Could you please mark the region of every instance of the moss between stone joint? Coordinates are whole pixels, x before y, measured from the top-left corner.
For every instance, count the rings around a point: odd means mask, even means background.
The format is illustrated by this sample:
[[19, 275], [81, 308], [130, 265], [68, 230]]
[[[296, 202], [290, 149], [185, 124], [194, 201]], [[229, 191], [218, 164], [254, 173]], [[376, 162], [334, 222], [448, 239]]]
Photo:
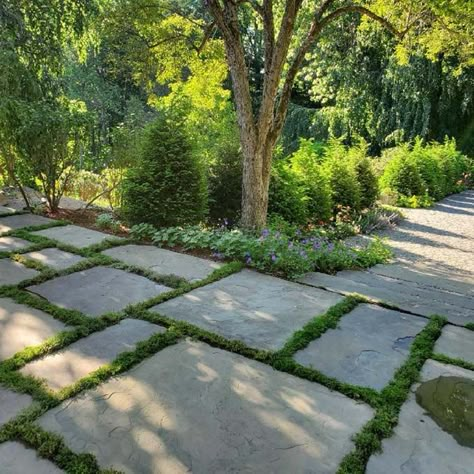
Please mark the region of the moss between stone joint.
[[426, 360], [432, 357], [434, 345], [441, 333], [442, 327], [447, 323], [446, 319], [438, 316], [433, 316], [425, 327], [416, 337], [411, 347], [409, 356], [405, 363], [397, 370], [391, 382], [381, 392], [375, 417], [365, 425], [361, 431], [354, 437], [355, 449], [345, 457], [338, 469], [338, 474], [364, 474], [369, 457], [380, 450], [383, 439], [392, 436], [394, 428], [397, 424], [400, 411], [409, 394], [410, 387], [419, 380], [419, 374]]
[[470, 330], [474, 331], [474, 323], [467, 323], [465, 326], [465, 328]]
[[336, 328], [338, 321], [346, 314], [353, 310], [362, 301], [359, 297], [351, 295], [345, 298], [340, 302], [330, 308], [326, 313], [317, 316], [304, 326], [302, 329], [295, 332], [286, 343], [284, 347], [275, 355], [282, 358], [291, 357], [298, 351], [303, 349], [309, 345], [309, 343], [318, 338], [328, 330]]
[[443, 354], [436, 353], [431, 356], [431, 359], [435, 360], [439, 362], [460, 367], [469, 370], [474, 371], [474, 363], [469, 362], [459, 358], [452, 358]]
[[[127, 371], [145, 359], [165, 348], [176, 343], [181, 335], [172, 329], [165, 333], [152, 335], [147, 341], [138, 343], [134, 351], [122, 353], [110, 364], [104, 366], [74, 384], [54, 394], [45, 390], [41, 393], [42, 384], [33, 377], [25, 377], [18, 374], [25, 386], [23, 391], [35, 394], [40, 406], [25, 411], [19, 416], [5, 425], [0, 431], [0, 442], [19, 439], [36, 450], [40, 456], [52, 460], [57, 465], [68, 472], [72, 472], [84, 474], [89, 473], [106, 473], [119, 472], [111, 470], [101, 471], [94, 456], [90, 454], [77, 454], [69, 450], [60, 436], [45, 431], [33, 424], [36, 419], [48, 410], [56, 406], [63, 401], [76, 395], [83, 390], [94, 388], [111, 377]], [[12, 372], [11, 377], [16, 375]]]

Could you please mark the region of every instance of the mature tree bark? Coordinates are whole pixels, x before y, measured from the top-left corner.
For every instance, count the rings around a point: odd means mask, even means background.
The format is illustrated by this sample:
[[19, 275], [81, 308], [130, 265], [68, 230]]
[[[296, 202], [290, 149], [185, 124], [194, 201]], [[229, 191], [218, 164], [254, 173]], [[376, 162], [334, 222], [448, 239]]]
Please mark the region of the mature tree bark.
[[[267, 214], [272, 155], [276, 143], [281, 133], [287, 112], [294, 81], [306, 54], [324, 29], [343, 14], [358, 13], [377, 21], [396, 36], [402, 37], [404, 33], [400, 33], [385, 19], [360, 5], [351, 4], [334, 9], [335, 0], [325, 0], [315, 1], [314, 15], [304, 38], [292, 57], [288, 59], [290, 44], [295, 32], [295, 25], [304, 0], [286, 0], [278, 31], [276, 31], [273, 0], [203, 0], [222, 35], [225, 46], [228, 65], [232, 79], [244, 162], [243, 167], [242, 225], [249, 228], [260, 228], [265, 225]], [[263, 26], [264, 48], [264, 68], [263, 89], [259, 109], [255, 114], [252, 108], [248, 71], [239, 27], [238, 12], [243, 3], [249, 3], [261, 18]]]

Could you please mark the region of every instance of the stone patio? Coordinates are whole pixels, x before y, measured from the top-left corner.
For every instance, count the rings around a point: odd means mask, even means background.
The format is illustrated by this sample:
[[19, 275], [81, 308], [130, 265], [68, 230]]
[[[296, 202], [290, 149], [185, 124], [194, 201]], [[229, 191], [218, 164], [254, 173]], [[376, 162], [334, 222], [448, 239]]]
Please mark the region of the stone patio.
[[[21, 411], [29, 406], [32, 402], [32, 398], [28, 395], [24, 394], [20, 394], [14, 391], [8, 389], [0, 385], [0, 428], [5, 423], [16, 417]], [[0, 442], [0, 448], [2, 445]], [[0, 455], [0, 461], [2, 458]]]
[[33, 244], [32, 243], [23, 239], [18, 238], [14, 237], [0, 237], [0, 251], [4, 251], [9, 252], [17, 250], [23, 249]]
[[40, 458], [34, 450], [27, 448], [20, 443], [16, 442], [6, 442], [1, 444], [0, 445], [0, 455], [2, 474], [24, 474], [28, 473], [35, 474], [60, 474], [64, 472], [55, 466], [54, 464], [47, 460]]
[[29, 287], [28, 290], [45, 298], [49, 301], [61, 307], [80, 311], [87, 315], [96, 317], [108, 312], [120, 311], [129, 305], [140, 302], [170, 290], [170, 288], [156, 283], [141, 276], [113, 268], [99, 266], [53, 279], [41, 284]]
[[264, 473], [272, 472], [291, 473], [315, 472], [333, 474], [342, 458], [352, 447], [351, 437], [372, 417], [372, 409], [316, 384], [274, 371], [270, 367], [234, 354], [188, 340], [163, 350], [127, 373], [65, 403], [42, 416], [38, 422], [43, 428], [64, 436], [67, 445], [76, 452], [93, 452], [102, 468], [111, 466], [126, 473], [220, 473], [241, 472]]
[[450, 325], [446, 325], [443, 329], [441, 337], [436, 341], [434, 352], [439, 353], [455, 359], [461, 359], [474, 364], [474, 331]]
[[[94, 454], [102, 468], [110, 467], [132, 474], [179, 473], [336, 473], [341, 460], [354, 448], [353, 438], [374, 415], [374, 410], [359, 400], [356, 388], [352, 399], [308, 379], [299, 378], [247, 357], [180, 336], [175, 344], [155, 353], [156, 344], [138, 366], [89, 390], [83, 391], [42, 415], [36, 422], [46, 431], [60, 435], [72, 452]], [[303, 325], [322, 314], [352, 291], [400, 306], [400, 312], [372, 304], [362, 304], [341, 318], [335, 328], [326, 331], [293, 356], [297, 362], [343, 382], [381, 391], [391, 381], [397, 368], [406, 362], [413, 339], [426, 325], [433, 312], [450, 319], [436, 343], [433, 352], [474, 364], [474, 332], [458, 326], [474, 321], [473, 255], [474, 213], [462, 214], [462, 224], [450, 214], [451, 198], [429, 210], [413, 210], [419, 222], [407, 221], [392, 232], [391, 242], [396, 251], [396, 263], [359, 271], [347, 271], [332, 275], [313, 273], [303, 278], [301, 285], [246, 269], [151, 308], [176, 322], [185, 321], [230, 340], [238, 340], [257, 350], [279, 350]], [[442, 430], [443, 422], [431, 418], [416, 400], [416, 383], [403, 407], [393, 436], [383, 440], [382, 452], [371, 455], [366, 472], [370, 474], [471, 474], [474, 463], [474, 450], [459, 443], [459, 437]], [[164, 328], [139, 319], [124, 319], [15, 370], [44, 380], [51, 391], [67, 387], [157, 334], [164, 333]], [[137, 304], [171, 289], [140, 276], [104, 265], [52, 279], [27, 289], [56, 305], [81, 311], [93, 318]], [[47, 314], [19, 304], [10, 298], [0, 297], [0, 404], [0, 427], [33, 403], [33, 397], [6, 388], [20, 379], [5, 359], [26, 348], [37, 346], [67, 327]], [[124, 245], [103, 252], [126, 263], [162, 274], [174, 274], [195, 282], [207, 277], [219, 263], [145, 245]], [[37, 456], [39, 452], [48, 455], [48, 443], [36, 452], [16, 440], [0, 443], [0, 474], [57, 474], [63, 471], [50, 462]], [[111, 236], [71, 225], [34, 232], [82, 249]], [[428, 382], [442, 375], [464, 377], [459, 386], [469, 388], [474, 372], [428, 359], [423, 368], [420, 381]], [[15, 285], [40, 273], [9, 259], [0, 259], [0, 285]], [[52, 248], [24, 255], [60, 270], [80, 261], [77, 255]], [[40, 216], [0, 217], [0, 225], [17, 226], [29, 225]], [[11, 236], [0, 238], [0, 249], [23, 250], [26, 241]], [[458, 391], [454, 402], [447, 404], [443, 417], [460, 410]], [[474, 194], [463, 193], [464, 207], [474, 206]], [[300, 370], [297, 374], [320, 380], [314, 372]], [[435, 384], [435, 403], [445, 400]], [[2, 288], [4, 297], [19, 289]], [[469, 417], [473, 403], [462, 414]], [[178, 334], [172, 323], [169, 333]]]
[[319, 338], [309, 344], [307, 348], [295, 354], [295, 360], [303, 365], [312, 367], [343, 382], [361, 386], [367, 386], [380, 391], [391, 380], [397, 368], [402, 365], [408, 356], [410, 347], [414, 337], [425, 327], [427, 319], [420, 318], [372, 305], [362, 304], [342, 318], [336, 329], [330, 329]]
[[0, 234], [14, 230], [32, 226], [41, 226], [47, 224], [54, 223], [54, 220], [49, 219], [41, 216], [30, 214], [22, 214], [18, 215], [3, 217], [0, 218]]
[[[371, 457], [366, 470], [367, 474], [423, 473], [450, 474], [470, 474], [474, 465], [474, 449], [462, 446], [454, 439], [452, 435], [442, 430], [434, 420], [428, 416], [416, 401], [415, 392], [418, 384], [413, 387], [408, 401], [403, 405], [395, 432], [393, 436], [383, 441], [382, 453]], [[426, 381], [442, 376], [459, 376], [474, 380], [474, 372], [429, 360], [425, 363], [421, 375], [421, 380]]]
[[430, 316], [434, 314], [444, 315], [454, 324], [464, 325], [470, 322], [474, 322], [474, 299], [468, 296], [450, 292], [428, 286], [422, 286], [413, 282], [405, 282], [400, 280], [369, 272], [353, 271], [343, 271], [334, 276], [316, 272], [308, 274], [297, 281], [308, 285], [344, 294], [358, 293], [376, 301], [380, 301], [394, 305], [403, 310], [424, 316]]
[[8, 358], [27, 347], [39, 345], [49, 338], [62, 331], [69, 328], [61, 322], [56, 320], [51, 316], [43, 312], [15, 302], [8, 298], [0, 298], [0, 361]]
[[138, 342], [145, 340], [157, 333], [166, 331], [162, 327], [139, 320], [125, 319], [118, 324], [79, 340], [62, 350], [26, 365], [21, 371], [24, 375], [32, 375], [45, 380], [49, 387], [54, 390], [58, 390], [72, 384], [100, 367], [113, 361], [120, 353], [134, 350]]
[[43, 264], [53, 268], [59, 270], [65, 269], [74, 265], [84, 260], [84, 258], [74, 254], [67, 252], [61, 250], [56, 248], [48, 248], [38, 251], [30, 252], [23, 255], [24, 257], [29, 258]]
[[108, 239], [120, 239], [108, 234], [85, 228], [74, 225], [65, 225], [67, 226], [55, 227], [32, 233], [35, 235], [39, 235], [59, 242], [63, 244], [70, 245], [79, 248], [85, 248], [95, 244], [99, 244]]
[[103, 253], [127, 264], [142, 267], [162, 275], [168, 275], [172, 274], [190, 281], [195, 281], [203, 279], [210, 275], [213, 271], [222, 265], [212, 261], [151, 246], [141, 245], [125, 245], [106, 250]]
[[180, 321], [186, 321], [207, 330], [214, 332], [230, 339], [237, 339], [252, 347], [276, 350], [282, 348], [287, 339], [307, 322], [324, 312], [342, 299], [339, 295], [304, 286], [248, 270], [244, 270], [219, 281], [192, 291], [182, 296], [155, 306], [151, 310]]
[[7, 258], [3, 258], [5, 259], [0, 259], [0, 286], [7, 285], [15, 285], [19, 283], [24, 280], [30, 279], [38, 275], [40, 273], [34, 269], [30, 269], [18, 262], [13, 261]]

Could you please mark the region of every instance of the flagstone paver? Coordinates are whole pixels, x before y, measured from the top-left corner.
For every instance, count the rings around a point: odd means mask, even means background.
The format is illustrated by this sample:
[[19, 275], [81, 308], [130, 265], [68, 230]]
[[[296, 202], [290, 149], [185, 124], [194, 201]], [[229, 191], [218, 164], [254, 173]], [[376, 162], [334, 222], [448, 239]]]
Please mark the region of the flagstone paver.
[[62, 350], [26, 365], [21, 371], [24, 375], [32, 375], [45, 380], [51, 389], [56, 390], [66, 387], [106, 364], [112, 362], [120, 353], [134, 350], [138, 342], [145, 340], [157, 333], [165, 332], [165, 328], [140, 320], [125, 319], [118, 324], [79, 340]]
[[250, 346], [262, 349], [280, 349], [292, 334], [310, 320], [323, 313], [330, 307], [341, 300], [340, 296], [248, 270], [243, 271], [156, 306], [150, 309], [172, 318], [189, 322], [202, 328], [219, 334], [230, 339], [238, 339]]
[[[452, 435], [442, 430], [433, 419], [428, 416], [416, 401], [415, 391], [419, 384], [412, 387], [408, 401], [403, 405], [400, 415], [398, 424], [392, 437], [384, 440], [382, 446], [383, 452], [372, 456], [369, 461], [366, 472], [368, 474], [397, 474], [401, 473], [412, 474], [470, 474], [474, 465], [474, 449], [462, 446], [454, 439]], [[425, 364], [421, 373], [421, 380], [426, 381], [434, 379], [440, 376], [454, 376], [463, 377], [474, 380], [474, 372], [429, 360]]]
[[273, 472], [290, 473], [315, 472], [319, 474], [334, 473], [341, 459], [353, 446], [351, 438], [373, 415], [372, 409], [324, 387], [274, 370], [268, 366], [198, 342], [185, 341], [163, 350], [125, 374], [58, 406], [40, 418], [38, 423], [46, 430], [61, 434], [70, 448], [78, 452], [93, 452], [102, 467], [112, 466], [126, 473], [206, 473], [241, 472], [264, 473]]
[[8, 252], [25, 248], [33, 244], [32, 243], [23, 239], [18, 238], [14, 237], [0, 237], [0, 251], [8, 251]]
[[15, 210], [14, 208], [0, 205], [0, 215], [9, 214], [15, 212]]
[[[18, 393], [8, 389], [0, 385], [0, 427], [5, 423], [16, 417], [21, 411], [27, 407], [32, 403], [32, 399], [29, 395], [25, 394]], [[0, 455], [0, 466], [2, 465]], [[4, 472], [0, 468], [0, 472]]]
[[413, 316], [367, 304], [362, 304], [341, 319], [336, 329], [330, 329], [304, 349], [295, 354], [295, 360], [303, 365], [312, 367], [338, 380], [356, 385], [365, 386], [380, 390], [390, 381], [396, 370], [408, 357], [411, 344], [414, 338], [423, 328], [428, 323], [426, 319]]
[[34, 286], [28, 287], [28, 290], [41, 296], [61, 307], [78, 310], [90, 316], [99, 316], [107, 312], [120, 311], [129, 305], [143, 301], [162, 293], [170, 290], [170, 288], [156, 283], [141, 276], [113, 268], [101, 266], [59, 277]]
[[434, 352], [442, 354], [457, 359], [461, 359], [474, 364], [474, 331], [467, 329], [456, 327], [451, 325], [447, 325], [443, 329], [441, 337], [436, 341]]
[[4, 217], [0, 217], [0, 234], [9, 231], [31, 226], [39, 226], [52, 223], [55, 221], [41, 216], [30, 214], [22, 214], [20, 215], [16, 215]]
[[65, 472], [61, 470], [48, 460], [40, 458], [34, 450], [26, 447], [20, 443], [11, 441], [0, 444], [0, 456], [1, 474], [25, 474], [29, 473], [33, 474], [60, 474]]
[[440, 314], [446, 316], [450, 322], [457, 324], [464, 325], [470, 322], [474, 322], [474, 299], [467, 296], [451, 293], [438, 289], [419, 286], [415, 283], [405, 282], [380, 275], [359, 271], [343, 271], [334, 276], [315, 272], [307, 274], [297, 281], [305, 284], [344, 294], [358, 293], [376, 301], [380, 301], [392, 304], [406, 311], [425, 316], [430, 316], [434, 314]]
[[71, 245], [78, 248], [83, 248], [102, 243], [105, 239], [119, 239], [118, 237], [97, 231], [73, 225], [65, 225], [67, 226], [56, 227], [34, 232], [33, 234], [56, 240], [64, 244]]
[[22, 304], [19, 304], [8, 298], [0, 298], [0, 361], [8, 358], [27, 347], [39, 345], [47, 339], [59, 332], [69, 328], [61, 322], [56, 320], [51, 316], [41, 311]]
[[212, 261], [151, 246], [143, 245], [127, 245], [106, 250], [102, 253], [117, 259], [127, 264], [142, 267], [163, 275], [172, 274], [176, 275], [190, 281], [194, 281], [203, 279], [210, 275], [213, 271], [222, 266], [219, 263]]
[[7, 258], [3, 258], [5, 259], [0, 259], [0, 286], [7, 285], [14, 285], [19, 283], [24, 280], [32, 278], [38, 275], [40, 273], [34, 269], [30, 269], [18, 262], [13, 261]]
[[47, 248], [39, 251], [31, 252], [22, 255], [25, 257], [34, 260], [58, 270], [64, 269], [72, 266], [84, 260], [84, 258], [74, 254], [67, 252], [61, 250], [56, 248]]

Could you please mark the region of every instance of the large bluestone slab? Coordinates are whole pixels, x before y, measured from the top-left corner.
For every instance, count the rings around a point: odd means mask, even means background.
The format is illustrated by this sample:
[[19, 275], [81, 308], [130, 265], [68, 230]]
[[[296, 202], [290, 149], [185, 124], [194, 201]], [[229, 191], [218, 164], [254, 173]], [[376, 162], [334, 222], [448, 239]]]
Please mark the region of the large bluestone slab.
[[[417, 402], [415, 392], [420, 384], [415, 384], [412, 388], [409, 398], [402, 407], [399, 419], [399, 424], [395, 427], [393, 436], [383, 441], [382, 448], [382, 453], [374, 455], [370, 458], [366, 472], [368, 474], [422, 474], [426, 473], [447, 474], [472, 474], [474, 463], [474, 449], [460, 445], [452, 435], [442, 429], [425, 411]], [[474, 380], [474, 372], [429, 360], [425, 363], [421, 375], [421, 381], [423, 382], [435, 379], [440, 376], [455, 376]]]
[[44, 429], [60, 434], [71, 449], [77, 452], [90, 452], [96, 456], [101, 467], [111, 466], [125, 473], [203, 473], [210, 474], [239, 472], [265, 473], [304, 473], [333, 474], [342, 459], [353, 447], [351, 437], [374, 415], [371, 408], [317, 384], [276, 371], [268, 366], [198, 342], [185, 341], [163, 350], [125, 374], [62, 404], [41, 417], [38, 422]]
[[48, 248], [38, 251], [31, 252], [24, 254], [24, 257], [32, 259], [55, 269], [60, 270], [70, 267], [84, 260], [84, 258], [69, 252], [66, 252], [56, 248]]
[[0, 237], [0, 251], [5, 251], [9, 252], [17, 250], [23, 249], [33, 244], [32, 243], [23, 239], [18, 238], [14, 237]]
[[48, 460], [40, 458], [34, 450], [26, 447], [20, 443], [11, 441], [0, 444], [0, 458], [1, 474], [24, 474], [28, 473], [35, 474], [60, 474], [65, 472], [61, 470]]
[[473, 364], [474, 364], [474, 331], [450, 325], [446, 325], [443, 329], [441, 337], [437, 341], [434, 349], [435, 353], [439, 353], [455, 359], [461, 359]]
[[61, 243], [79, 248], [84, 248], [101, 243], [107, 239], [118, 239], [118, 237], [97, 231], [73, 225], [67, 225], [65, 226], [58, 227], [42, 230], [43, 231], [34, 232], [34, 234], [42, 236], [57, 241]]
[[19, 304], [8, 298], [0, 298], [0, 361], [8, 358], [27, 347], [39, 345], [47, 339], [59, 332], [69, 328], [61, 322], [56, 320], [49, 315], [43, 312], [21, 304]]
[[50, 280], [42, 284], [29, 287], [28, 290], [41, 296], [61, 307], [80, 311], [90, 316], [99, 316], [108, 312], [120, 311], [130, 304], [134, 304], [148, 299], [170, 290], [168, 287], [161, 285], [141, 276], [117, 269], [99, 266]]
[[402, 365], [408, 356], [410, 347], [414, 338], [423, 328], [428, 323], [426, 319], [408, 315], [395, 311], [389, 310], [373, 305], [362, 304], [341, 319], [336, 329], [330, 329], [304, 349], [295, 354], [295, 360], [303, 365], [313, 367], [330, 376], [344, 382], [362, 386], [367, 386], [380, 391], [390, 381], [397, 368]]
[[120, 353], [134, 350], [138, 342], [145, 340], [157, 333], [165, 332], [165, 328], [140, 320], [125, 319], [118, 324], [79, 340], [62, 350], [26, 365], [21, 371], [24, 375], [32, 375], [45, 380], [49, 387], [54, 390], [58, 390], [72, 384], [100, 367], [113, 361]]
[[7, 285], [15, 285], [19, 283], [24, 280], [33, 278], [39, 274], [39, 272], [33, 269], [28, 268], [20, 263], [11, 260], [7, 258], [3, 258], [5, 259], [0, 259], [0, 286]]
[[221, 266], [219, 263], [212, 261], [151, 246], [141, 245], [126, 245], [108, 249], [102, 253], [121, 261], [127, 264], [142, 267], [163, 275], [168, 275], [172, 274], [190, 281], [195, 281], [203, 279], [210, 275], [213, 271]]
[[[0, 427], [5, 423], [16, 417], [21, 411], [27, 407], [32, 403], [32, 399], [29, 395], [25, 394], [18, 393], [8, 389], [0, 385]], [[1, 465], [1, 457], [0, 459], [0, 467]], [[0, 468], [0, 472], [4, 472]]]
[[379, 264], [368, 269], [369, 272], [395, 279], [401, 280], [405, 282], [414, 283], [421, 286], [459, 294], [474, 297], [474, 285], [470, 284], [458, 277], [458, 275], [452, 273], [448, 276], [445, 272], [436, 270], [420, 263], [414, 264]]
[[0, 218], [0, 234], [6, 232], [26, 227], [35, 226], [40, 226], [54, 222], [54, 220], [46, 218], [41, 216], [30, 214], [23, 214], [19, 215], [15, 215]]
[[185, 321], [228, 338], [240, 340], [252, 347], [273, 350], [280, 349], [292, 334], [313, 318], [322, 313], [342, 299], [339, 295], [301, 285], [248, 270], [245, 270], [156, 306], [151, 309], [174, 319]]
[[413, 282], [406, 282], [385, 276], [363, 271], [341, 271], [336, 276], [313, 272], [304, 276], [299, 281], [305, 284], [334, 291], [343, 294], [358, 293], [376, 301], [381, 301], [392, 304], [406, 311], [425, 316], [436, 314], [446, 316], [450, 322], [460, 325], [464, 325], [470, 322], [474, 322], [474, 299], [468, 296], [453, 293], [430, 287], [424, 287]]
[[3, 215], [13, 213], [17, 211], [14, 208], [6, 206], [0, 205], [0, 216]]

